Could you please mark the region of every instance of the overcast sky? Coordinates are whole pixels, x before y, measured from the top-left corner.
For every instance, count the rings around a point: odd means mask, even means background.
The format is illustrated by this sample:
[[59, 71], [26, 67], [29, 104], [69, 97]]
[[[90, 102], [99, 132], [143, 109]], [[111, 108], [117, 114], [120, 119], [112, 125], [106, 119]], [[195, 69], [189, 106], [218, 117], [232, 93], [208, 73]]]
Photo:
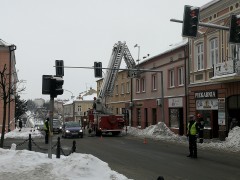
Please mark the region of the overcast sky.
[[[26, 91], [20, 97], [24, 99], [31, 99], [40, 98], [49, 99], [49, 95], [42, 95], [42, 75], [55, 75], [55, 60], [64, 60], [64, 66], [92, 67], [95, 61], [102, 61], [103, 67], [107, 67], [112, 51], [112, 46], [119, 41], [125, 41], [134, 59], [138, 59], [138, 48], [134, 48], [135, 43], [140, 46], [140, 60], [146, 55], [154, 56], [169, 48], [169, 45], [177, 43], [182, 40], [181, 33], [182, 24], [178, 23], [170, 22], [171, 17], [182, 21], [184, 5], [201, 6], [209, 2], [211, 0], [109, 0], [20, 0], [2, 0], [0, 6], [1, 17], [0, 32], [0, 38], [5, 41], [16, 45], [17, 49], [15, 53], [19, 80], [25, 80]], [[65, 69], [64, 84], [64, 89], [69, 90], [57, 98], [70, 98], [72, 92], [75, 97], [83, 91], [92, 87], [96, 90], [96, 80], [93, 69], [69, 69]], [[126, 63], [122, 61], [123, 66]]]

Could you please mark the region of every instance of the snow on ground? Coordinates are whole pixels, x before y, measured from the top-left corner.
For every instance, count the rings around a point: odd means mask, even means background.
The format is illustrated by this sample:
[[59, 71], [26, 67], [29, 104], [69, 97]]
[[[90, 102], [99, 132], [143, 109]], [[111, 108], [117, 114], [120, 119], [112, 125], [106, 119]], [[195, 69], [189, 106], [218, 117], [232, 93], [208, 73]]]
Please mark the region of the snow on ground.
[[6, 139], [7, 138], [13, 138], [22, 139], [26, 139], [30, 136], [28, 135], [31, 134], [31, 137], [34, 138], [43, 138], [44, 136], [40, 131], [32, 129], [33, 128], [22, 128], [22, 129], [20, 132], [18, 128], [16, 128], [16, 129], [10, 132], [5, 134], [4, 138]]
[[[0, 160], [1, 164], [0, 173], [0, 180], [6, 179], [11, 180], [15, 179], [19, 180], [23, 180], [27, 179], [32, 180], [39, 180], [46, 179], [53, 180], [57, 179], [62, 180], [74, 180], [78, 179], [85, 180], [128, 180], [128, 178], [121, 174], [115, 171], [111, 170], [107, 163], [102, 161], [93, 155], [89, 154], [74, 153], [68, 156], [62, 156], [58, 160], [55, 155], [52, 155], [52, 159], [49, 159], [47, 154], [25, 150], [16, 150], [16, 144], [12, 144], [10, 151], [5, 149], [0, 148]], [[22, 130], [16, 129], [10, 132], [5, 134], [5, 138], [27, 139], [30, 133], [32, 138], [43, 138], [43, 134], [37, 130], [34, 131], [30, 128], [23, 128]]]
[[[186, 136], [180, 136], [172, 132], [163, 122], [159, 122], [157, 125], [153, 125], [148, 127], [144, 129], [140, 129], [133, 127], [128, 127], [128, 131], [127, 129], [128, 134], [139, 137], [144, 138], [148, 138], [152, 139], [168, 141], [187, 144], [188, 143], [187, 138]], [[198, 144], [198, 148], [203, 148], [201, 149], [208, 148], [216, 149], [220, 150], [234, 152], [239, 152], [240, 150], [240, 127], [235, 127], [229, 132], [228, 137], [224, 140], [226, 141], [221, 141], [218, 139], [204, 139], [204, 143], [200, 144], [199, 142]]]
[[[11, 180], [13, 179], [22, 180], [29, 179], [38, 180], [46, 178], [50, 180], [58, 179], [61, 180], [89, 179], [94, 180], [127, 180], [128, 178], [118, 172], [111, 170], [107, 163], [90, 154], [75, 153], [68, 156], [62, 156], [59, 160], [54, 155], [52, 159], [49, 159], [47, 154], [24, 150], [16, 150], [16, 144], [12, 144], [11, 150], [1, 149], [0, 147], [0, 160], [1, 164], [0, 173], [0, 179], [7, 179]], [[145, 129], [140, 129], [133, 127], [127, 127], [128, 131], [128, 135], [136, 136], [140, 138], [149, 138], [153, 139], [180, 143], [188, 145], [187, 136], [181, 136], [174, 134], [164, 123], [160, 122], [156, 125], [149, 126]], [[213, 148], [221, 151], [240, 152], [240, 127], [234, 127], [229, 133], [225, 141], [221, 141], [216, 139], [205, 139], [203, 144], [198, 144], [198, 148]], [[21, 132], [17, 129], [5, 134], [5, 138], [12, 138], [27, 139], [30, 132], [32, 137], [33, 138], [44, 138], [41, 132], [37, 130], [34, 131], [30, 128], [23, 128]]]

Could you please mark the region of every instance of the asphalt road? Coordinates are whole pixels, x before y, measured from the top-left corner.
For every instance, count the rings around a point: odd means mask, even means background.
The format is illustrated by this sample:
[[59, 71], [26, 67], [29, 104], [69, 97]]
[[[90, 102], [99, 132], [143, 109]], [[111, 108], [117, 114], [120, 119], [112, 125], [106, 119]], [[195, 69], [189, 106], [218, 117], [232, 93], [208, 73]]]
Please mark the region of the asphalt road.
[[[198, 159], [192, 159], [185, 156], [188, 154], [188, 146], [182, 144], [165, 142], [147, 139], [146, 143], [141, 139], [135, 137], [123, 135], [122, 137], [111, 137], [107, 136], [99, 137], [88, 137], [86, 134], [83, 139], [61, 139], [61, 147], [66, 153], [70, 151], [73, 141], [75, 140], [77, 145], [76, 152], [91, 154], [108, 163], [112, 169], [126, 176], [130, 179], [141, 180], [156, 180], [159, 175], [163, 176], [167, 180], [178, 180], [182, 179], [187, 180], [235, 180], [240, 179], [240, 153], [234, 153], [222, 152], [214, 150], [208, 150], [198, 149]], [[48, 148], [44, 143], [44, 139], [37, 139], [33, 141], [41, 147]], [[6, 146], [10, 146], [11, 142], [15, 140], [7, 139], [5, 141]], [[53, 139], [53, 146], [56, 142], [58, 135], [55, 135]], [[33, 150], [45, 152], [41, 150], [33, 145]], [[26, 148], [27, 144], [18, 147], [18, 149]], [[21, 142], [23, 140], [17, 140], [16, 144]], [[52, 151], [55, 155], [55, 150]]]

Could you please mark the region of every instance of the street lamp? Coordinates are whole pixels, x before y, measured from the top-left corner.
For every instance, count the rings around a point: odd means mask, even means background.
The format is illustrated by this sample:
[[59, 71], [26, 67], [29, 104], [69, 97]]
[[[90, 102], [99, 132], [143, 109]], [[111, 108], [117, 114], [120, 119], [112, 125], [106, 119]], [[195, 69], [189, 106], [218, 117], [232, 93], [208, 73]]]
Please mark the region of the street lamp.
[[134, 47], [134, 48], [137, 47], [138, 47], [138, 59], [136, 60], [138, 63], [139, 65], [140, 58], [139, 60], [140, 52], [140, 47], [137, 43]]
[[72, 92], [66, 89], [63, 90], [69, 92], [72, 94], [71, 99], [75, 98], [74, 97]]

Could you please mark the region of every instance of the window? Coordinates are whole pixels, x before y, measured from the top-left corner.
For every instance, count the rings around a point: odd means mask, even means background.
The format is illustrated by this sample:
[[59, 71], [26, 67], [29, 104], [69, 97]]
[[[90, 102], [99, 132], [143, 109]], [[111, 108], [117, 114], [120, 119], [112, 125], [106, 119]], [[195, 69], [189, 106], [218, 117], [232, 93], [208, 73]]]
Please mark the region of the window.
[[178, 68], [178, 86], [180, 86], [184, 84], [184, 78], [183, 71], [183, 67], [179, 67], [181, 68]]
[[124, 84], [122, 82], [121, 87], [121, 94], [124, 94]]
[[126, 84], [126, 92], [129, 93], [130, 93], [130, 83], [128, 81]]
[[240, 45], [231, 45], [231, 57], [229, 58], [234, 59], [239, 59], [240, 55]]
[[169, 87], [174, 87], [174, 70], [169, 70]]
[[138, 79], [136, 79], [136, 92], [139, 93], [140, 91], [140, 80]]
[[211, 66], [213, 66], [215, 64], [219, 63], [219, 59], [218, 61], [219, 56], [218, 53], [219, 55], [218, 50], [218, 39], [216, 38], [211, 40], [210, 41], [210, 58]]
[[78, 106], [78, 112], [81, 112], [82, 110], [81, 106]]
[[203, 43], [202, 43], [198, 45], [197, 46], [197, 70], [202, 70], [203, 68]]
[[116, 95], [118, 95], [118, 85], [116, 85], [115, 92], [116, 90]]
[[141, 82], [142, 92], [145, 92], [145, 79], [143, 78], [142, 77]]
[[157, 81], [156, 76], [157, 75], [153, 75], [152, 78], [152, 88], [153, 90], [157, 90], [156, 79]]

